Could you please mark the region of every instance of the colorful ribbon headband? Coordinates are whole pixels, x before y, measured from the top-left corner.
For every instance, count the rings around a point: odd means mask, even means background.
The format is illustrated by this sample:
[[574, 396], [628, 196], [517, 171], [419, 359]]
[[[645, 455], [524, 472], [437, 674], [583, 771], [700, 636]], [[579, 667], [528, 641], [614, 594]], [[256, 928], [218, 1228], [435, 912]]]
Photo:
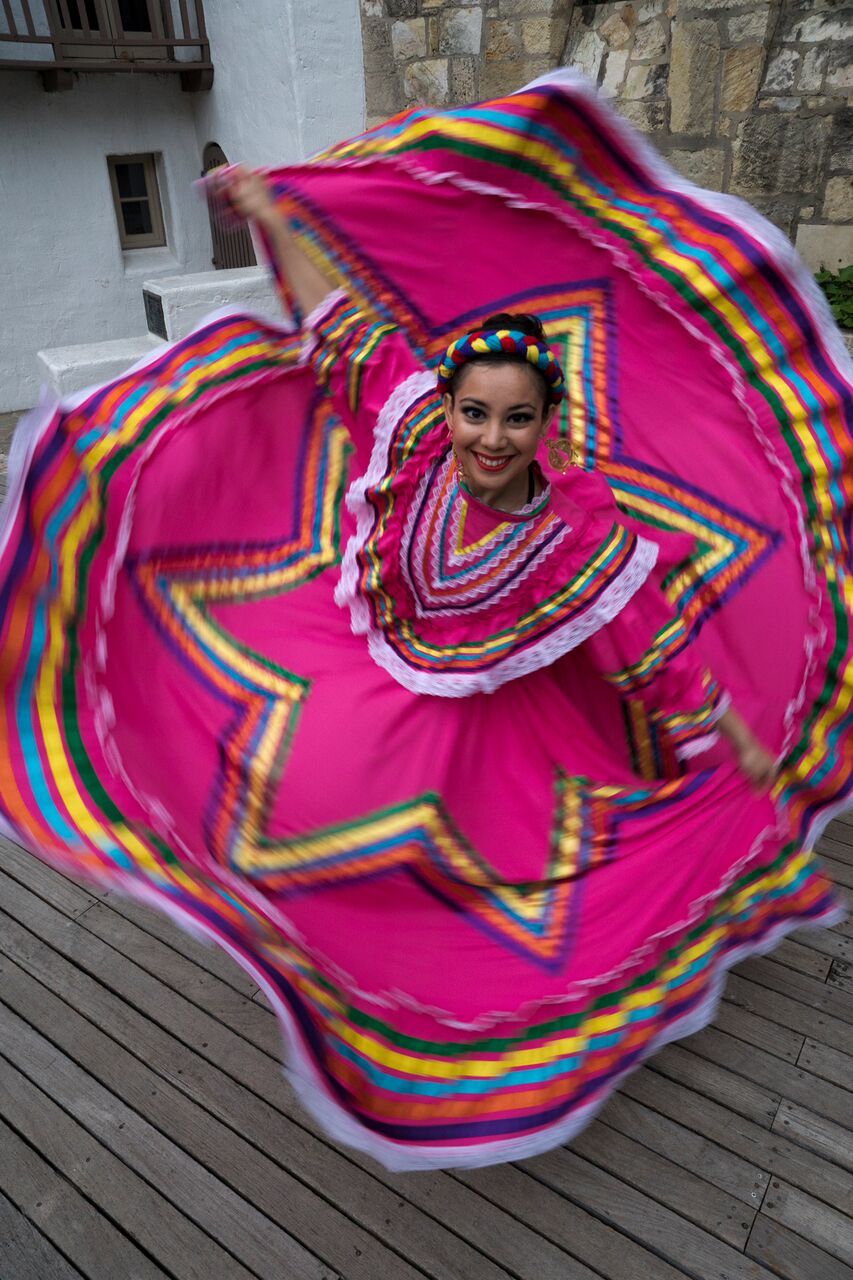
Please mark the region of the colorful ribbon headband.
[[534, 337], [515, 330], [480, 330], [465, 335], [451, 344], [437, 370], [437, 384], [440, 392], [446, 392], [453, 377], [461, 366], [479, 356], [503, 354], [527, 361], [544, 375], [548, 388], [549, 403], [559, 404], [565, 392], [565, 381], [561, 366], [549, 346]]

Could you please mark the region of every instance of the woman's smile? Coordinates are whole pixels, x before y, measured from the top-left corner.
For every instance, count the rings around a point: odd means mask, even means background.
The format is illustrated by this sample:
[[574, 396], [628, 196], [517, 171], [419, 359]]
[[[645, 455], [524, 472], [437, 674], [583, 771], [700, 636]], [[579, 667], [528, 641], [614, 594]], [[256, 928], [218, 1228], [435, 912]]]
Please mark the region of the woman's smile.
[[512, 460], [514, 455], [502, 455], [496, 456], [483, 453], [473, 450], [469, 450], [474, 459], [479, 467], [489, 472], [499, 472], [505, 470]]

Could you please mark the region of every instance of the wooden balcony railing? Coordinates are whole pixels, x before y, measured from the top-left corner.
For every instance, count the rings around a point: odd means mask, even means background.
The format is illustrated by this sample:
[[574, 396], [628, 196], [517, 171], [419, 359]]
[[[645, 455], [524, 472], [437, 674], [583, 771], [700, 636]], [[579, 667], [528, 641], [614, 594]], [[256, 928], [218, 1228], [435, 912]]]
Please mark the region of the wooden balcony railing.
[[213, 71], [204, 20], [203, 0], [0, 0], [0, 69], [35, 70], [41, 72], [46, 89], [71, 88], [73, 71], [178, 71], [185, 90], [208, 89], [212, 83]]

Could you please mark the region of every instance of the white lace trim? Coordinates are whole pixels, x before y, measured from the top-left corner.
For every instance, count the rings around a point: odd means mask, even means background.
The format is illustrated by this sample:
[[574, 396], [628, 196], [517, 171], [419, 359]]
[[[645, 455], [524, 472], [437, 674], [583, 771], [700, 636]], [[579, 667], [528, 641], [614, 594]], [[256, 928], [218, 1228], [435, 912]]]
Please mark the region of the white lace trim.
[[366, 497], [367, 490], [379, 484], [389, 469], [389, 453], [395, 430], [400, 419], [416, 402], [435, 389], [435, 377], [431, 371], [417, 370], [396, 387], [380, 412], [374, 432], [374, 444], [366, 471], [349, 486], [345, 499], [347, 507], [356, 518], [356, 532], [349, 538], [342, 561], [339, 580], [335, 590], [335, 601], [339, 606], [350, 610], [352, 632], [365, 635], [371, 628], [370, 608], [358, 589], [358, 554], [370, 535], [373, 523], [373, 510]]
[[425, 672], [413, 669], [399, 656], [382, 631], [369, 630], [367, 640], [370, 654], [398, 683], [412, 692], [447, 697], [464, 697], [476, 693], [490, 693], [509, 681], [550, 665], [582, 643], [616, 616], [647, 579], [658, 557], [658, 544], [638, 536], [634, 551], [627, 565], [602, 593], [598, 600], [580, 617], [573, 616], [538, 642], [514, 653], [489, 670], [474, 672]]
[[[715, 730], [693, 739], [676, 748], [675, 754], [679, 760], [686, 761], [702, 754], [718, 743], [720, 736], [720, 732]], [[719, 721], [732, 704], [731, 696], [727, 692], [722, 694], [717, 705], [707, 719], [707, 725], [712, 726]]]

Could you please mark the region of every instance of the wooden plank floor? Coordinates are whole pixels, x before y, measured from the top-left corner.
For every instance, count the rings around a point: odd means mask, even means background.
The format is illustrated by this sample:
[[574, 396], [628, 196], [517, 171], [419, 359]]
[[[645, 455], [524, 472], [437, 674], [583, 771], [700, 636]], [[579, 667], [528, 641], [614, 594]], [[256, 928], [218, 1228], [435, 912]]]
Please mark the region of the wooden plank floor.
[[[520, 1164], [468, 1172], [390, 1175], [369, 1160], [329, 1144], [294, 1100], [280, 1072], [278, 1027], [255, 986], [225, 955], [192, 940], [159, 915], [64, 878], [6, 840], [0, 845], [0, 1280], [334, 1280], [501, 1280], [763, 1280], [853, 1280], [853, 925], [795, 936], [771, 955], [739, 965], [715, 1025], [667, 1049], [633, 1077], [571, 1146]], [[833, 822], [820, 846], [836, 882], [853, 886], [853, 823]]]

